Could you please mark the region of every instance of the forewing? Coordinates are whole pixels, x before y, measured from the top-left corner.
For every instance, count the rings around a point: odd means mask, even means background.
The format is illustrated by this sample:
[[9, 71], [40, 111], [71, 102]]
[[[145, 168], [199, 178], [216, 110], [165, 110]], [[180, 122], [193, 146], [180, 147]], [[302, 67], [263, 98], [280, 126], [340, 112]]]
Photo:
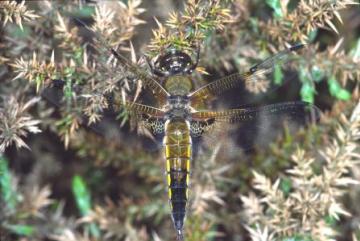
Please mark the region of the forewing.
[[[301, 49], [306, 45], [303, 44], [298, 44], [280, 52], [251, 67], [247, 72], [241, 73], [236, 73], [214, 81], [196, 90], [189, 95], [192, 102], [195, 105], [204, 101], [212, 100], [224, 92], [233, 88], [243, 87], [246, 90], [255, 94], [272, 91], [274, 89], [278, 88], [282, 81], [283, 73], [289, 72], [289, 69], [296, 59], [294, 53], [295, 52]], [[270, 82], [274, 78], [274, 83]], [[288, 75], [287, 80], [291, 79]]]
[[[123, 55], [114, 47], [109, 45], [107, 41], [97, 31], [97, 29], [92, 28], [88, 26], [83, 22], [79, 18], [75, 20], [79, 23], [94, 35], [95, 40], [92, 44], [94, 48], [93, 48], [99, 56], [95, 62], [100, 63], [99, 67], [103, 69], [103, 73], [108, 79], [112, 79], [115, 83], [121, 79], [124, 73], [123, 69], [130, 73], [135, 80], [140, 80], [143, 87], [155, 97], [158, 104], [160, 106], [164, 105], [166, 101], [169, 94], [167, 92], [161, 85], [158, 81], [141, 68], [135, 63], [131, 62], [128, 58]], [[112, 61], [114, 59], [117, 61]]]

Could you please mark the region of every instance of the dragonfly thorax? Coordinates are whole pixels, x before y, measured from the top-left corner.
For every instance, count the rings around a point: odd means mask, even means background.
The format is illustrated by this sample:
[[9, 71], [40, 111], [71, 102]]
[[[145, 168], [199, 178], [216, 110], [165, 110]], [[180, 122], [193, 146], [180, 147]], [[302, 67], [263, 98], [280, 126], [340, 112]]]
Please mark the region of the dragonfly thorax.
[[182, 118], [187, 119], [190, 115], [190, 102], [188, 96], [184, 95], [173, 95], [168, 98], [167, 105], [166, 110], [167, 108], [166, 115], [167, 119], [180, 118]]
[[192, 81], [190, 77], [189, 76], [181, 75], [173, 75], [175, 76], [171, 76], [166, 79], [165, 82], [164, 86], [169, 93], [173, 96], [184, 96], [188, 94], [190, 94], [189, 93], [193, 87]]

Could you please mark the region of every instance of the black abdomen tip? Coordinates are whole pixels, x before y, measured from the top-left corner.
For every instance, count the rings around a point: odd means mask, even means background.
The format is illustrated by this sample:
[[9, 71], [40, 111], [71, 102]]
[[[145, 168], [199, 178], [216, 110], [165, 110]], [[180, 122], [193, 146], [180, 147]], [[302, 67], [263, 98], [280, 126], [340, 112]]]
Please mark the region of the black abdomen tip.
[[299, 43], [295, 45], [290, 47], [289, 50], [292, 51], [296, 51], [304, 47], [306, 44], [302, 43]]
[[180, 228], [178, 231], [177, 229], [177, 240], [179, 241], [183, 241], [184, 239], [183, 232]]

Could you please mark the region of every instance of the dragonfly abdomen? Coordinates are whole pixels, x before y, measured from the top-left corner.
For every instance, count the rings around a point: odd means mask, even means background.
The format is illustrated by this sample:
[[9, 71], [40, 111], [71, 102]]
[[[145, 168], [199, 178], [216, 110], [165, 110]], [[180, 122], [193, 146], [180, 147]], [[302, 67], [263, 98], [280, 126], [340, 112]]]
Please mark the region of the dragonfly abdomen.
[[183, 227], [186, 213], [186, 208], [188, 200], [189, 179], [190, 171], [190, 164], [192, 153], [192, 147], [189, 122], [184, 119], [170, 120], [165, 123], [165, 132], [164, 143], [166, 163], [166, 170], [168, 190], [169, 199], [174, 225], [178, 233], [178, 237], [181, 238], [182, 236]]

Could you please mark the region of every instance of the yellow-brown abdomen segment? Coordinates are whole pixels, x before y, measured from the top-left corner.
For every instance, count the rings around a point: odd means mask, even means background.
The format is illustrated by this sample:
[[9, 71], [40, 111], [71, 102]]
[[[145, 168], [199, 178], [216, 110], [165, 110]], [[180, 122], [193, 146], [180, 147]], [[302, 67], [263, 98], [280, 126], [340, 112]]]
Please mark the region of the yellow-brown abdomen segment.
[[178, 119], [176, 120], [168, 120], [165, 125], [165, 134], [164, 141], [166, 164], [166, 170], [169, 198], [174, 225], [178, 233], [182, 233], [183, 225], [185, 217], [188, 198], [188, 191], [190, 168], [190, 164], [192, 153], [192, 148], [190, 132], [190, 127], [188, 121], [183, 119]]

